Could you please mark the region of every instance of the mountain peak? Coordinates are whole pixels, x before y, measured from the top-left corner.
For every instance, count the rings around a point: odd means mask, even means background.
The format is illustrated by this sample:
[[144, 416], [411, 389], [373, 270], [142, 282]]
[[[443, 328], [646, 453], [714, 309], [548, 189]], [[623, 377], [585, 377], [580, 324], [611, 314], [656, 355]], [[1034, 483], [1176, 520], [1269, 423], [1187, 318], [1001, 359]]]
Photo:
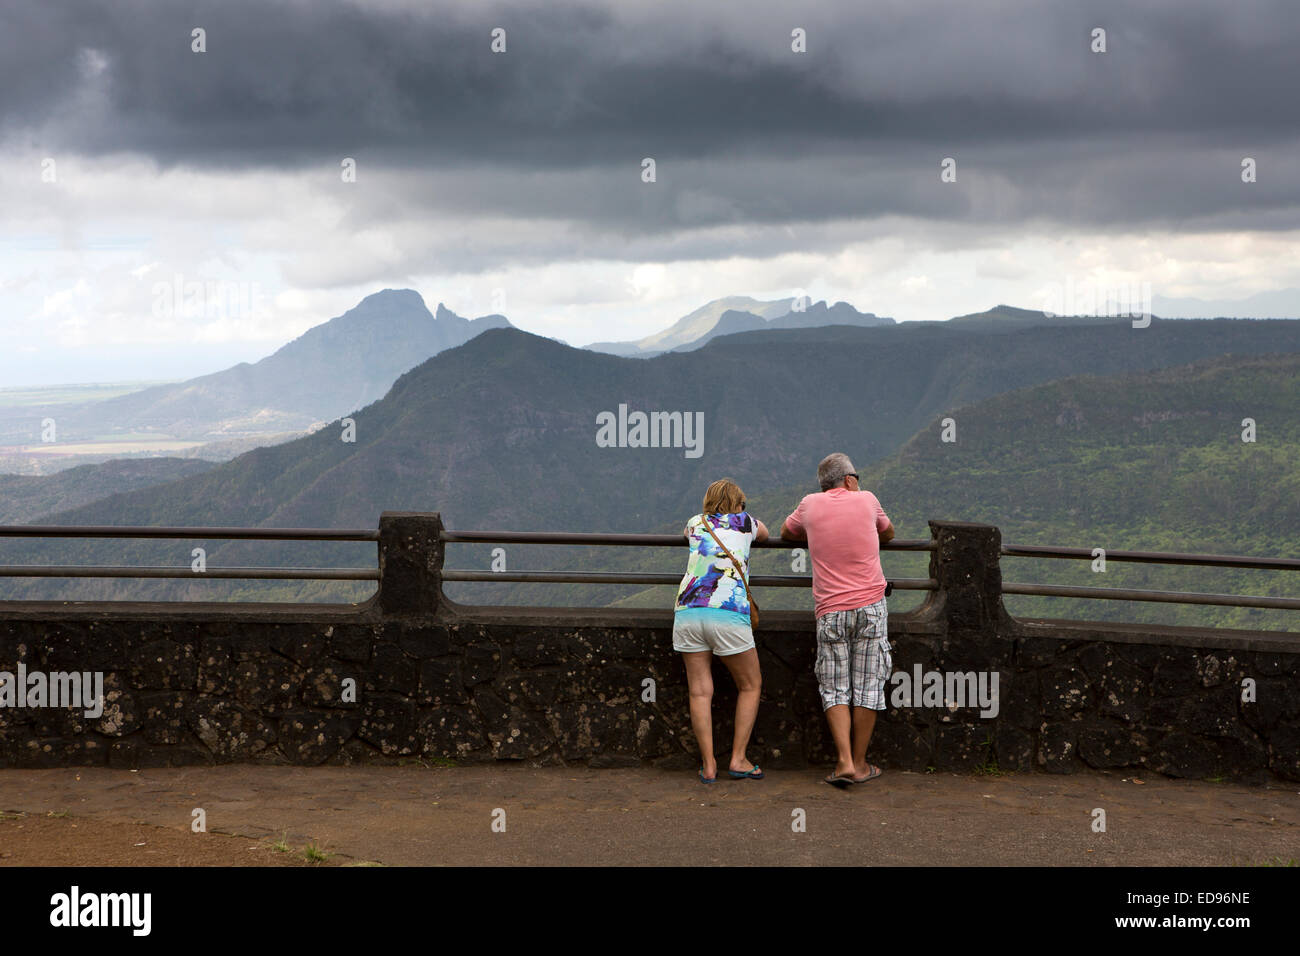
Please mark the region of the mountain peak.
[[462, 317], [448, 308], [444, 304], [440, 302], [437, 307], [435, 313], [435, 318], [440, 321], [447, 320], [462, 320]]
[[422, 296], [413, 289], [393, 289], [389, 288], [369, 295], [363, 298], [353, 310], [368, 310], [379, 308], [387, 309], [398, 308], [408, 309], [412, 308], [427, 309]]
[[810, 328], [830, 324], [865, 325], [895, 325], [895, 319], [860, 312], [848, 302], [807, 301], [804, 308], [794, 309], [799, 300], [792, 298], [764, 301], [741, 295], [715, 299], [679, 320], [667, 329], [635, 341], [617, 342], [598, 342], [585, 346], [591, 350], [626, 356], [641, 356], [668, 351], [689, 351], [702, 346], [716, 336], [759, 329]]
[[433, 320], [420, 293], [410, 289], [386, 289], [369, 295], [345, 313], [310, 328], [263, 359], [182, 382], [151, 387], [91, 405], [79, 420], [62, 426], [60, 431], [91, 435], [123, 430], [154, 430], [212, 441], [237, 435], [290, 432], [346, 414], [381, 398], [399, 376], [424, 360], [462, 344], [489, 327], [509, 324], [504, 317], [491, 316], [470, 322], [439, 304], [438, 322]]

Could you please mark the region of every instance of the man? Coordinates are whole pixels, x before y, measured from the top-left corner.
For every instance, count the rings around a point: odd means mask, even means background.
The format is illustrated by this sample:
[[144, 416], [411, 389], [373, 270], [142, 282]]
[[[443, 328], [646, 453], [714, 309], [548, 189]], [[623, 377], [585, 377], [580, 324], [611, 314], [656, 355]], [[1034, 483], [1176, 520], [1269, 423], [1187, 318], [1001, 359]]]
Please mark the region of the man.
[[812, 562], [818, 649], [815, 667], [822, 702], [837, 754], [835, 770], [824, 780], [842, 788], [880, 776], [881, 769], [865, 761], [878, 710], [885, 709], [885, 686], [893, 667], [887, 635], [886, 581], [879, 560], [879, 545], [894, 538], [894, 528], [874, 494], [860, 488], [852, 462], [845, 454], [833, 453], [822, 460], [817, 471], [821, 493], [806, 496], [782, 524], [781, 538], [806, 542]]

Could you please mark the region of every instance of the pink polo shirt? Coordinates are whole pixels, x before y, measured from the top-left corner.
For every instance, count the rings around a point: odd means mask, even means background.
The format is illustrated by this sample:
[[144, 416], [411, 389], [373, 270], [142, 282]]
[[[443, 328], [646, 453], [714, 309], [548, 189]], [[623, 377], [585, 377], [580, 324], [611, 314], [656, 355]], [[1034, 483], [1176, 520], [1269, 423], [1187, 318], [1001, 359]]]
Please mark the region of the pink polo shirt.
[[879, 557], [879, 533], [889, 526], [889, 519], [875, 495], [865, 490], [854, 492], [841, 487], [805, 496], [792, 514], [785, 519], [784, 526], [792, 532], [806, 534], [813, 571], [813, 590], [816, 617], [832, 612], [861, 608], [879, 601], [884, 595], [886, 583]]

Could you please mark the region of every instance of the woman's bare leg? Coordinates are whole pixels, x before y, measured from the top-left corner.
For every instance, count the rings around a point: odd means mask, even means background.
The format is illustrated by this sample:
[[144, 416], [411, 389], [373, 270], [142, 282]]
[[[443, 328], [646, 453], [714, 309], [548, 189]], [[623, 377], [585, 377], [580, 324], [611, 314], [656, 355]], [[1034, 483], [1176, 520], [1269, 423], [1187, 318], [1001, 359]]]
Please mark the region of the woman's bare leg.
[[690, 718], [701, 756], [704, 777], [716, 777], [717, 767], [713, 746], [711, 703], [713, 692], [712, 665], [712, 651], [682, 652], [687, 674]]
[[746, 751], [756, 719], [761, 687], [761, 676], [757, 650], [752, 648], [742, 653], [724, 656], [722, 660], [734, 678], [738, 691], [735, 719], [735, 731], [729, 768], [738, 772], [748, 772], [754, 765], [746, 758]]

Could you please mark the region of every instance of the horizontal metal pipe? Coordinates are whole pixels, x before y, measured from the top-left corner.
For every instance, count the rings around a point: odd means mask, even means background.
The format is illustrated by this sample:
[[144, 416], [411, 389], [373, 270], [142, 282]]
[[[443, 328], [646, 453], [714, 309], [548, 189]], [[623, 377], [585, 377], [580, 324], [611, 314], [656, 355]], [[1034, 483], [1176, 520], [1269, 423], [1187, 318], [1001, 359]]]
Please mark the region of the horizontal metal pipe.
[[378, 569], [358, 568], [278, 568], [238, 567], [210, 568], [203, 572], [196, 572], [188, 568], [112, 566], [55, 566], [26, 565], [22, 566], [0, 566], [0, 577], [78, 578], [83, 577], [108, 578], [183, 578], [340, 580], [380, 580]]
[[1300, 609], [1300, 599], [1290, 598], [1192, 592], [1175, 592], [1114, 588], [1096, 588], [1003, 582], [1002, 593], [1009, 594], [1155, 602], [1285, 609]]
[[558, 572], [536, 571], [510, 571], [496, 572], [477, 570], [444, 570], [441, 575], [443, 582], [557, 583], [643, 584], [662, 585], [675, 585], [680, 583], [682, 574], [639, 572]]
[[[1282, 570], [1300, 570], [1300, 559], [1275, 558], [1189, 553], [1178, 553], [1112, 550], [1106, 549], [1105, 554], [1106, 561], [1121, 561], [1128, 562]], [[1093, 559], [1092, 549], [1029, 545], [1014, 545], [1008, 544], [1001, 547], [1001, 555], [1016, 557], [1035, 557], [1069, 559]]]
[[[672, 547], [685, 547], [685, 539], [682, 535], [662, 534], [627, 534], [539, 532], [463, 531], [444, 530], [440, 537], [446, 543], [500, 543]], [[883, 550], [899, 550], [924, 551], [933, 550], [934, 544], [931, 539], [895, 539], [881, 546]], [[751, 544], [751, 548], [774, 549], [807, 548], [806, 543], [775, 538]]]
[[[143, 526], [0, 525], [0, 537], [33, 538], [154, 538], [330, 541], [376, 542], [380, 538], [378, 530]], [[195, 578], [321, 580], [380, 580], [377, 568], [214, 568], [201, 573], [186, 568], [98, 566], [0, 566], [0, 577]], [[1003, 583], [1003, 594], [1289, 609], [1300, 609], [1300, 599], [1257, 596], [1014, 583]], [[443, 529], [441, 539], [448, 543], [488, 543], [684, 547], [681, 535], [536, 532], [458, 531]], [[513, 582], [675, 584], [681, 579], [676, 573], [515, 571], [507, 572], [443, 570], [442, 580], [469, 582]], [[1107, 550], [1106, 559], [1127, 562], [1300, 571], [1300, 559], [1206, 554]], [[1000, 549], [1003, 556], [1086, 560], [1094, 557], [1090, 548], [1006, 544]], [[809, 587], [812, 579], [805, 576], [754, 575], [755, 586], [778, 587]], [[885, 551], [934, 551], [935, 541], [928, 539], [896, 539], [881, 546]], [[936, 590], [934, 579], [893, 579], [892, 586], [905, 590]], [[751, 546], [762, 549], [789, 549], [807, 546], [802, 542], [771, 539]]]
[[[444, 570], [441, 576], [444, 582], [551, 583], [647, 584], [662, 585], [678, 585], [683, 577], [680, 573], [525, 571]], [[753, 575], [749, 581], [757, 587], [811, 587], [811, 578], [806, 576], [781, 575]], [[895, 589], [930, 590], [938, 589], [935, 579], [906, 578], [889, 580]]]
[[21, 525], [2, 525], [0, 529], [0, 537], [104, 538], [194, 538], [274, 540], [379, 541], [379, 530], [266, 528], [130, 526]]

